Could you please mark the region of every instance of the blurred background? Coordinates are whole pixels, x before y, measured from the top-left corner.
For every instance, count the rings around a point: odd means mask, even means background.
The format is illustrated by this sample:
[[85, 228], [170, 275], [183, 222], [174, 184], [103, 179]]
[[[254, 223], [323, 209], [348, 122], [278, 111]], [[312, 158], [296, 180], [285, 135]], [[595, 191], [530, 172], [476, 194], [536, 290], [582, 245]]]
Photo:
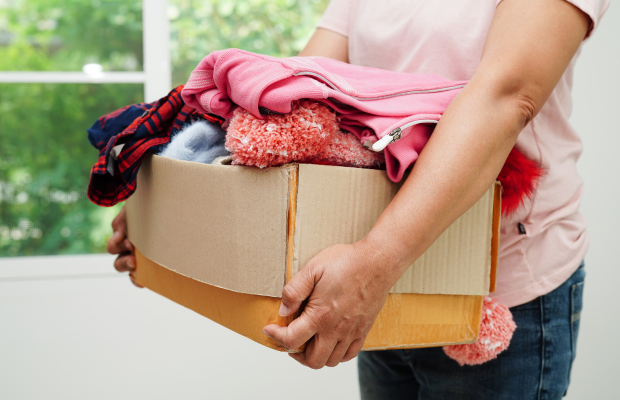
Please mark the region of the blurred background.
[[155, 100], [163, 96], [174, 86], [184, 84], [199, 61], [213, 50], [234, 47], [275, 56], [292, 56], [303, 48], [327, 4], [327, 0], [251, 0], [240, 2], [229, 0], [190, 0], [148, 1], [134, 0], [0, 0], [0, 71], [13, 72], [0, 77], [0, 256], [19, 256], [99, 253], [105, 251], [110, 222], [121, 206], [108, 209], [97, 207], [89, 202], [85, 194], [91, 168], [98, 154], [86, 139], [85, 131], [100, 116], [132, 103]]
[[[337, 399], [358, 397], [355, 362], [319, 371], [305, 369], [283, 355], [255, 344], [151, 292], [133, 288], [126, 276], [113, 272], [111, 256], [102, 254], [111, 231], [110, 223], [120, 207], [96, 207], [85, 198], [89, 172], [99, 153], [87, 141], [86, 130], [98, 117], [128, 104], [159, 99], [172, 87], [184, 83], [197, 63], [212, 50], [234, 47], [275, 56], [292, 56], [304, 47], [329, 0], [0, 0], [0, 399], [195, 399], [202, 398]], [[620, 211], [617, 206], [620, 195], [620, 159], [614, 151], [620, 147], [620, 128], [614, 117], [620, 108], [620, 11], [613, 3], [596, 33], [585, 44], [575, 71], [573, 123], [584, 139], [585, 150], [579, 168], [587, 186], [581, 208], [589, 222], [592, 245], [585, 261], [588, 273], [578, 355], [568, 399], [616, 398], [615, 374], [620, 347], [615, 337], [620, 327], [620, 315], [614, 307], [620, 300], [620, 260], [615, 250], [620, 242]]]

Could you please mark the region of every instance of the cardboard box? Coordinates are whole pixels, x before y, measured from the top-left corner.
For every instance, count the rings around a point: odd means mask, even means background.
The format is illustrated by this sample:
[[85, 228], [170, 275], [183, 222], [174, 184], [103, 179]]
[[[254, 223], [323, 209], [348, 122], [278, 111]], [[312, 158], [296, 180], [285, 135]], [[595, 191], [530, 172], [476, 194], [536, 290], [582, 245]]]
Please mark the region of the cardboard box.
[[[128, 238], [136, 245], [138, 263], [135, 277], [139, 283], [263, 345], [280, 350], [287, 350], [262, 334], [262, 328], [269, 323], [288, 324], [294, 317], [284, 319], [277, 315], [283, 285], [311, 258], [323, 249], [335, 243], [354, 243], [368, 232], [401, 186], [391, 182], [383, 171], [303, 164], [292, 164], [277, 168], [260, 169], [236, 166], [208, 165], [153, 156], [144, 162], [139, 172], [137, 190], [127, 203]], [[394, 286], [364, 345], [365, 350], [423, 347], [474, 342], [478, 335], [482, 297], [493, 290], [498, 251], [501, 188], [497, 183], [468, 211], [444, 232], [436, 242], [414, 263]]]

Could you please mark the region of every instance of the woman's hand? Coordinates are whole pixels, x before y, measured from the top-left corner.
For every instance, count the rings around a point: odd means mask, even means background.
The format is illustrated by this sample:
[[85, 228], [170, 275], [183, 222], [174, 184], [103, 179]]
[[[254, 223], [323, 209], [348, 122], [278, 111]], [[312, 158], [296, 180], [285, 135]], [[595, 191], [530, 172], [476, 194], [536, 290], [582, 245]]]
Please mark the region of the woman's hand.
[[362, 348], [364, 341], [383, 305], [390, 289], [398, 278], [393, 264], [367, 242], [363, 240], [354, 244], [342, 244], [332, 246], [324, 250], [309, 261], [300, 272], [295, 275], [284, 288], [280, 315], [287, 316], [296, 312], [304, 300], [308, 301], [301, 315], [287, 327], [269, 325], [264, 328], [264, 333], [291, 350], [297, 348], [312, 338], [304, 353], [289, 355], [302, 364], [314, 369], [320, 369], [326, 365], [332, 367], [355, 357]]
[[118, 256], [114, 263], [115, 269], [119, 272], [129, 272], [130, 279], [136, 286], [141, 288], [142, 286], [135, 282], [132, 274], [136, 266], [136, 260], [134, 254], [134, 247], [133, 245], [126, 236], [126, 212], [124, 206], [119, 213], [114, 219], [111, 225], [113, 230], [113, 234], [107, 242], [107, 251], [111, 254]]

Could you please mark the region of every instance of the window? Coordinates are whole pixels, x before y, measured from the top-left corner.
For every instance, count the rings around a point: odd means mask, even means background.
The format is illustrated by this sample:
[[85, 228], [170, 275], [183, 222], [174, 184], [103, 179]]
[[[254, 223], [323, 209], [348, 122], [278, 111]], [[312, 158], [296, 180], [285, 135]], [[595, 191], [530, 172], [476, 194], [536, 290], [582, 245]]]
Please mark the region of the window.
[[211, 51], [232, 47], [275, 56], [290, 56], [302, 49], [329, 0], [251, 0], [240, 2], [228, 0], [0, 0], [0, 257], [30, 255], [103, 253], [110, 230], [109, 225], [120, 206], [108, 209], [95, 206], [85, 197], [90, 168], [97, 158], [97, 152], [87, 140], [86, 130], [100, 116], [128, 104], [155, 100], [163, 96], [175, 85], [184, 83], [197, 63]]
[[169, 39], [167, 12], [167, 1], [113, 0], [15, 0], [0, 2], [0, 144], [0, 256], [91, 253], [104, 251], [111, 220], [120, 208], [104, 209], [91, 204], [85, 195], [90, 169], [98, 153], [86, 139], [85, 131], [100, 116], [128, 104], [155, 99], [164, 95], [170, 88]]

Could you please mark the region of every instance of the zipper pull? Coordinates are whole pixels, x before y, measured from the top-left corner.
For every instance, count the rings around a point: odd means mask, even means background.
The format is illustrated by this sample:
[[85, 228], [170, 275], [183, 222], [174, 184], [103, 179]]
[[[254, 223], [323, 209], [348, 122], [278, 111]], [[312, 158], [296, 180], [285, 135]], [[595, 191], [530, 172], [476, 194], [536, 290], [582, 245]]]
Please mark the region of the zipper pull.
[[372, 150], [376, 152], [382, 151], [390, 144], [398, 140], [402, 137], [401, 128], [397, 127], [388, 134], [376, 142], [372, 146]]
[[375, 143], [370, 140], [366, 140], [363, 144], [363, 147], [367, 149], [372, 150], [372, 145]]

